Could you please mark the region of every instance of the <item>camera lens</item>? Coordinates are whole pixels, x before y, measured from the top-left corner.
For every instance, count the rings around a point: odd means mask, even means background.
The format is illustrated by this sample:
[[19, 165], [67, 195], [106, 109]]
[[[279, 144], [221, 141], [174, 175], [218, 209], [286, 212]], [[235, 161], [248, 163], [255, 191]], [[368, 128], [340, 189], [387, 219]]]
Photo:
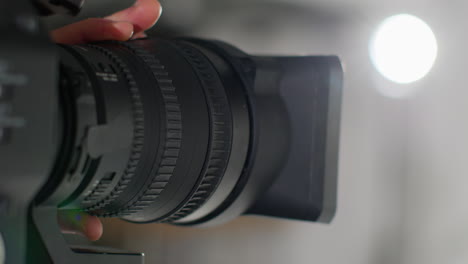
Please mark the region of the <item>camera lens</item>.
[[[83, 177], [77, 192], [71, 197], [75, 202], [80, 201], [80, 207], [95, 215], [121, 217], [136, 222], [159, 221], [168, 222], [180, 219], [194, 211], [211, 196], [223, 177], [230, 162], [237, 164], [236, 168], [230, 168], [230, 177], [239, 178], [246, 158], [249, 141], [249, 122], [247, 101], [241, 84], [231, 85], [232, 90], [227, 90], [215, 68], [202, 53], [189, 43], [182, 41], [142, 40], [125, 43], [118, 42], [63, 48], [76, 59], [76, 65], [62, 65], [71, 82], [79, 85], [71, 90], [71, 99], [76, 106], [76, 114], [67, 118], [77, 120], [79, 135], [75, 144], [84, 161], [81, 166]], [[242, 149], [231, 155], [232, 144], [242, 144]]]
[[[308, 210], [307, 214], [293, 215], [299, 219], [318, 220], [330, 204], [334, 211], [334, 204], [326, 197], [334, 195], [334, 189], [329, 187], [336, 177], [336, 167], [341, 78], [341, 68], [337, 57], [252, 57], [225, 43], [193, 39], [141, 39], [128, 42], [108, 42], [60, 47], [61, 147], [53, 174], [42, 192], [50, 195], [49, 200], [61, 200], [60, 208], [82, 209], [94, 215], [106, 217], [119, 217], [132, 222], [167, 222], [181, 224], [199, 224], [218, 218], [231, 219], [253, 207], [258, 213], [285, 216], [296, 210]], [[272, 202], [281, 207], [281, 213], [276, 212]], [[274, 182], [281, 182], [279, 189]]]

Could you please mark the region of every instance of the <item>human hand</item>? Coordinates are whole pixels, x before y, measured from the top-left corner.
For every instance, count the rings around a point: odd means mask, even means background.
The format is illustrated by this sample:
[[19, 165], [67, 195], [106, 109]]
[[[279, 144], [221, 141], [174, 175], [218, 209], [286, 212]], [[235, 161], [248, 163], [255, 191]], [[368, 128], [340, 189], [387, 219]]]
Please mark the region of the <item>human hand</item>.
[[[152, 27], [160, 17], [162, 9], [160, 3], [156, 0], [136, 0], [134, 5], [126, 9], [113, 14], [104, 18], [92, 18], [62, 27], [51, 32], [51, 37], [55, 42], [63, 44], [79, 44], [98, 41], [111, 40], [125, 41], [134, 38], [146, 37], [144, 31]], [[99, 218], [80, 212], [65, 210], [67, 211], [59, 211], [58, 220], [60, 226], [63, 233], [82, 234], [92, 241], [98, 240], [101, 236], [103, 232], [102, 224]]]
[[144, 31], [152, 27], [160, 17], [162, 10], [160, 3], [156, 0], [136, 0], [134, 5], [126, 9], [113, 14], [104, 18], [91, 18], [59, 28], [51, 32], [51, 37], [55, 42], [65, 44], [78, 44], [96, 41], [113, 40], [125, 41], [134, 38], [138, 38], [146, 36]]

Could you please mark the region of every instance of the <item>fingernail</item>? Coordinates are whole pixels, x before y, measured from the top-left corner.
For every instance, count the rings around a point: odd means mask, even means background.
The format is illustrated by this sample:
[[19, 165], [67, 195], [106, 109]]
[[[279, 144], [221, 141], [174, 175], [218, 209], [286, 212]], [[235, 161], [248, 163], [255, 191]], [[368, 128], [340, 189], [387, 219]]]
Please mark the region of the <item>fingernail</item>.
[[132, 40], [135, 39], [139, 39], [148, 37], [147, 34], [143, 33], [145, 32], [142, 32], [135, 34], [132, 36]]
[[159, 14], [157, 18], [153, 24], [152, 24], [150, 28], [154, 26], [160, 19], [162, 15], [163, 9], [160, 3], [159, 10]]

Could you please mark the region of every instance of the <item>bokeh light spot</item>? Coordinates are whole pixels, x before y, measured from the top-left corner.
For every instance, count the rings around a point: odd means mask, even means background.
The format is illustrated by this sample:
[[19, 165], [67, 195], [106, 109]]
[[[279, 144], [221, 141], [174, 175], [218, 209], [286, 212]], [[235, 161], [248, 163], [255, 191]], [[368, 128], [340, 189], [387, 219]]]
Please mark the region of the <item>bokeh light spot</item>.
[[414, 16], [406, 14], [400, 14], [385, 19], [378, 28], [370, 43], [370, 56], [373, 63], [377, 70], [386, 78], [397, 83], [409, 83], [414, 82], [424, 77], [431, 69], [437, 57], [437, 41], [435, 36], [430, 27], [422, 20]]

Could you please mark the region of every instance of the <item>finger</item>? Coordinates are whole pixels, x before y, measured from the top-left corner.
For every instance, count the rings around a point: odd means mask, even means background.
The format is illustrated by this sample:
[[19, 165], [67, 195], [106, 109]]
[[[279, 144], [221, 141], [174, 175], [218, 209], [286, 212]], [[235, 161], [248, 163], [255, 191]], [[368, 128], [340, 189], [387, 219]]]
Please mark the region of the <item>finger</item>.
[[58, 216], [58, 222], [61, 228], [62, 233], [73, 234], [77, 234], [82, 235], [86, 237], [91, 241], [95, 241], [99, 239], [102, 235], [103, 231], [103, 227], [101, 222], [98, 217], [88, 215], [84, 213], [71, 210], [67, 210], [65, 211], [59, 211]]
[[157, 0], [137, 0], [134, 5], [124, 10], [118, 12], [106, 17], [108, 19], [115, 21], [126, 21], [131, 23], [134, 25], [135, 33], [142, 32], [152, 27], [158, 20], [162, 12], [162, 8], [160, 4]]
[[128, 22], [118, 22], [107, 19], [95, 18], [90, 18], [52, 31], [51, 36], [55, 42], [65, 44], [83, 44], [81, 43], [109, 40], [115, 40], [126, 41], [132, 37], [134, 29], [132, 24]]
[[99, 240], [103, 233], [103, 228], [102, 223], [98, 217], [94, 216], [86, 216], [88, 217], [86, 221], [84, 232], [85, 236], [91, 241], [94, 241]]

